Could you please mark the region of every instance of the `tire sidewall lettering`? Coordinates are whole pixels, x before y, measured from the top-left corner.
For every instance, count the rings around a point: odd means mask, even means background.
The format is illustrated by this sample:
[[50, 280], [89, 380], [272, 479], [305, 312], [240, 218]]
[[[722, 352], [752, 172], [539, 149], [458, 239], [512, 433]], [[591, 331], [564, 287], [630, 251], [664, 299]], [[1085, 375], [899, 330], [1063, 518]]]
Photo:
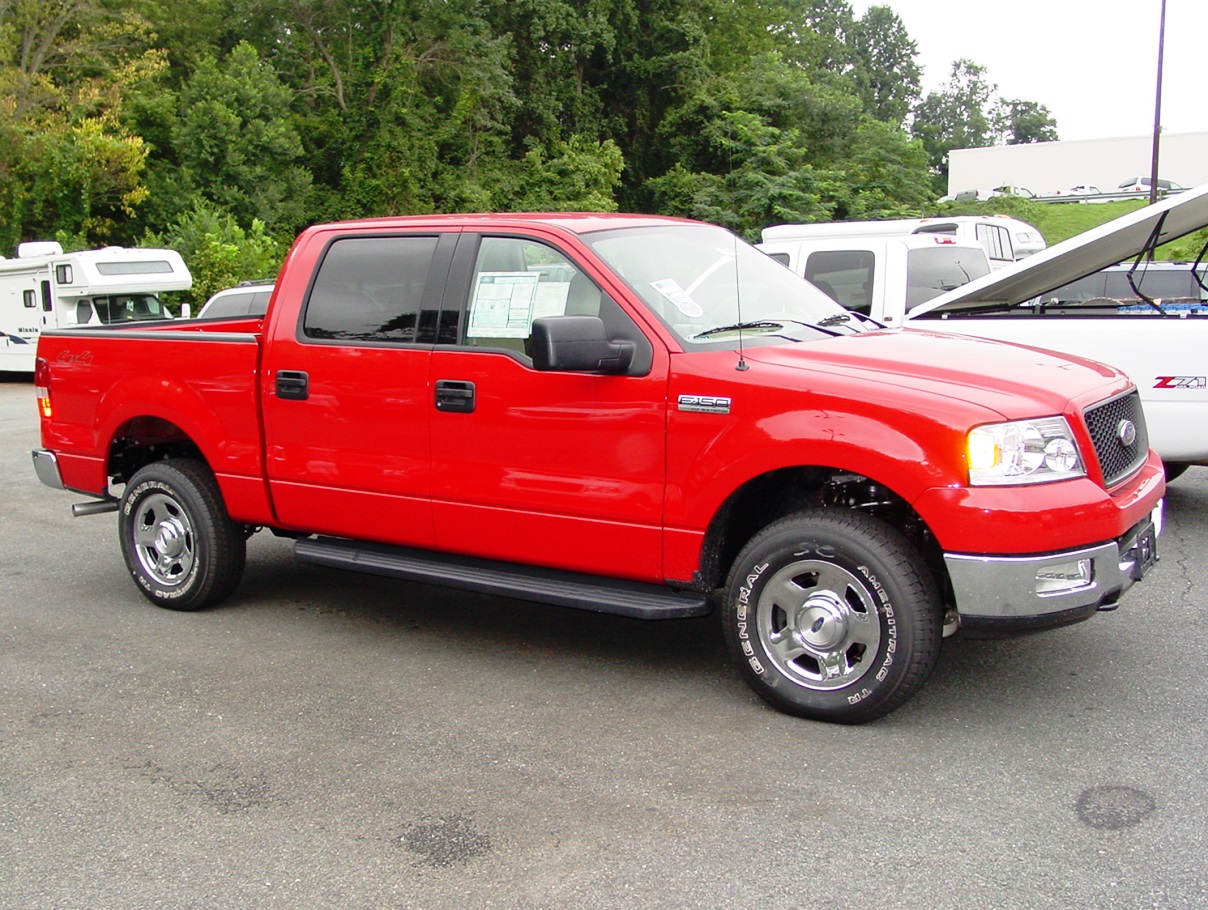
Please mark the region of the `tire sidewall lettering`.
[[734, 604], [736, 619], [736, 630], [740, 648], [748, 664], [754, 673], [765, 678], [769, 677], [768, 669], [764, 667], [758, 658], [750, 634], [752, 602], [752, 595], [760, 579], [770, 566], [770, 562], [762, 562], [753, 567], [740, 584]]
[[874, 600], [882, 631], [882, 639], [877, 664], [852, 684], [860, 688], [843, 696], [848, 704], [855, 705], [872, 695], [874, 691], [860, 681], [873, 679], [882, 684], [891, 675], [900, 644], [896, 611], [890, 593], [873, 568], [834, 545], [813, 543], [807, 544], [796, 543], [789, 549], [780, 549], [769, 558], [758, 562], [745, 573], [735, 591], [732, 603], [735, 636], [743, 658], [755, 674], [762, 678], [765, 684], [773, 688], [785, 687], [794, 688], [799, 685], [763, 663], [759, 658], [763, 648], [758, 643], [755, 612], [760, 585], [772, 564], [785, 556], [790, 559], [816, 559], [834, 564], [860, 576]]

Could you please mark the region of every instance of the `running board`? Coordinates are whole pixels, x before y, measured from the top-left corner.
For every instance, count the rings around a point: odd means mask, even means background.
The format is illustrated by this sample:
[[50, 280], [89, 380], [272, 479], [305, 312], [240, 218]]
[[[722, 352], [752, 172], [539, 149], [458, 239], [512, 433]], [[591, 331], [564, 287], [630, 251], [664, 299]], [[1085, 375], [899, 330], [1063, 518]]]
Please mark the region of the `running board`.
[[323, 537], [295, 541], [296, 558], [305, 563], [562, 606], [643, 619], [675, 619], [705, 615], [713, 609], [706, 595], [696, 592], [680, 592], [664, 586], [473, 558], [437, 552]]

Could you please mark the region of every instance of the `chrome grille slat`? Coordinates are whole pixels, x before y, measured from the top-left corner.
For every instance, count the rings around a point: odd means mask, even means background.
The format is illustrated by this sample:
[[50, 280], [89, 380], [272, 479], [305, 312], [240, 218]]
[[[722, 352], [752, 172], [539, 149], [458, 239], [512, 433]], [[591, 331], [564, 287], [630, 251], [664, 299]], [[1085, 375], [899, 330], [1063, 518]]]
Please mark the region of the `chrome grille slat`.
[[[1110, 487], [1124, 480], [1143, 465], [1147, 457], [1149, 448], [1147, 431], [1139, 393], [1134, 389], [1123, 394], [1095, 405], [1085, 411], [1084, 416], [1104, 478], [1106, 486]], [[1124, 421], [1131, 421], [1136, 431], [1135, 439], [1129, 443], [1121, 438], [1120, 427]]]

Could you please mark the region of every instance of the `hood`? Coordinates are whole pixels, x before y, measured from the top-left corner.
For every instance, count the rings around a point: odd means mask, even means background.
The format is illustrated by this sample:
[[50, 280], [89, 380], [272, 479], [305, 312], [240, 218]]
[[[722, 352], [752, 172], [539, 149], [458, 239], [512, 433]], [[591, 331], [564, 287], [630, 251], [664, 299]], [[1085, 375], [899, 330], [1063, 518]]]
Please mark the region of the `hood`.
[[934, 402], [940, 398], [961, 402], [968, 409], [989, 409], [1006, 420], [1063, 413], [1071, 400], [1087, 403], [1123, 390], [1130, 384], [1122, 372], [1100, 363], [1042, 349], [974, 337], [911, 328], [887, 330], [827, 340], [811, 344], [769, 346], [747, 350], [746, 359], [780, 367], [843, 375], [882, 390], [883, 402], [901, 393], [913, 397], [917, 392]]
[[916, 307], [908, 312], [910, 318], [940, 310], [950, 312], [976, 309], [987, 305], [1020, 303], [1107, 267], [1136, 256], [1151, 247], [1174, 240], [1208, 226], [1208, 183], [1127, 214], [1032, 255], [1014, 265], [973, 281]]

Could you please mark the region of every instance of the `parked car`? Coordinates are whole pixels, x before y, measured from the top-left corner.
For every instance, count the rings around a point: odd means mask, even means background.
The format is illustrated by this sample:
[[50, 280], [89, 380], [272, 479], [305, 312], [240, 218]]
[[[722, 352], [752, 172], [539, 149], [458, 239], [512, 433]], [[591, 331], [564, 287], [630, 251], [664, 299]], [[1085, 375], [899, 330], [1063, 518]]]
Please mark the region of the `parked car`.
[[1083, 196], [1098, 195], [1102, 192], [1098, 186], [1087, 184], [1079, 184], [1066, 189], [1055, 189], [1052, 195], [1057, 196]]
[[864, 314], [887, 324], [899, 324], [905, 311], [991, 271], [986, 251], [976, 240], [955, 237], [949, 234], [906, 234], [899, 236], [817, 236], [807, 231], [796, 238], [784, 227], [771, 230], [770, 238], [757, 247], [813, 284], [846, 309]]
[[[1120, 183], [1118, 187], [1118, 192], [1140, 192], [1149, 193], [1151, 186], [1151, 178], [1147, 176], [1131, 177]], [[1158, 179], [1157, 183], [1159, 192], [1181, 191], [1185, 188], [1171, 180]]]
[[1208, 264], [1170, 261], [1142, 261], [1136, 264], [1130, 261], [1108, 267], [1046, 292], [1034, 300], [1035, 305], [1068, 307], [1090, 303], [1119, 306], [1119, 312], [1142, 312], [1156, 305], [1166, 312], [1183, 312], [1208, 315]]
[[1030, 223], [1001, 215], [955, 215], [946, 217], [938, 216], [916, 219], [895, 219], [867, 221], [776, 225], [764, 229], [762, 236], [764, 244], [790, 240], [833, 240], [839, 238], [902, 236], [914, 234], [937, 234], [981, 244], [993, 269], [1005, 268], [1046, 246], [1043, 235]]
[[1035, 193], [1025, 187], [1010, 185], [997, 186], [989, 192], [991, 196], [1000, 196], [1004, 195], [1025, 198], [1035, 198]]
[[220, 291], [209, 298], [198, 314], [198, 318], [226, 318], [242, 316], [262, 316], [266, 313], [268, 302], [274, 288], [274, 283], [259, 283], [245, 282], [238, 286]]

